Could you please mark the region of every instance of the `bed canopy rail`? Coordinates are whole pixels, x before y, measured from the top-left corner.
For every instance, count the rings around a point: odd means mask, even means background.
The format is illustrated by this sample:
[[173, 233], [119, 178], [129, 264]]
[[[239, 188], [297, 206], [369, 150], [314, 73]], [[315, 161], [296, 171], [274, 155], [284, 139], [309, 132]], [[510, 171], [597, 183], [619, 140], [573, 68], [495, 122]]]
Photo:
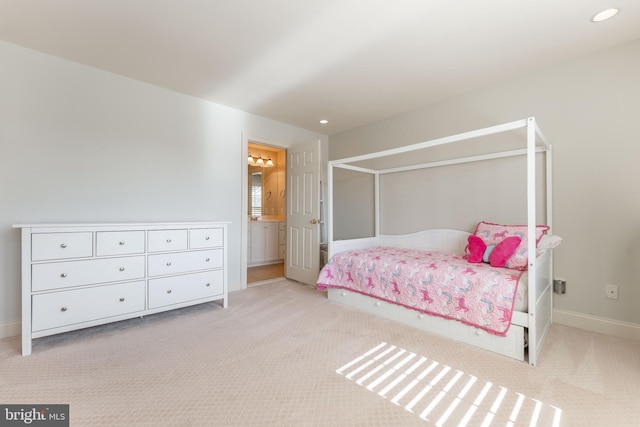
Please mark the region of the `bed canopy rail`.
[[[528, 212], [533, 208], [534, 220], [535, 224], [535, 193], [536, 173], [535, 168], [536, 162], [535, 153], [546, 152], [546, 192], [547, 196], [546, 205], [546, 222], [551, 228], [551, 146], [537, 124], [534, 116], [529, 118], [453, 135], [434, 139], [423, 142], [376, 152], [328, 161], [328, 223], [333, 224], [333, 168], [339, 168], [375, 175], [375, 235], [379, 235], [379, 219], [377, 215], [379, 200], [379, 176], [387, 174], [487, 160], [497, 159], [524, 155], [528, 156], [527, 169]], [[429, 161], [416, 164], [391, 168], [375, 168], [359, 166], [354, 163], [417, 151], [458, 142], [467, 141], [482, 137], [500, 134], [526, 127], [526, 147], [519, 149], [502, 151], [486, 154], [454, 158], [440, 161]], [[328, 242], [333, 241], [333, 227], [329, 227]]]
[[526, 127], [532, 127], [546, 148], [550, 148], [550, 144], [547, 144], [546, 139], [537, 125], [533, 116], [527, 119], [524, 119], [480, 129], [430, 140], [423, 142], [361, 155], [335, 160], [332, 161], [333, 165], [345, 164], [382, 157], [429, 148], [452, 143], [469, 140], [485, 136], [498, 134]]
[[[380, 237], [380, 176], [387, 174], [480, 161], [520, 156], [526, 156], [527, 233], [528, 247], [536, 248], [536, 171], [537, 153], [543, 153], [546, 172], [545, 202], [546, 224], [552, 231], [552, 169], [551, 146], [540, 129], [534, 117], [524, 119], [434, 139], [423, 142], [385, 150], [329, 161], [327, 177], [328, 191], [328, 232], [329, 256], [334, 238], [334, 193], [333, 184], [335, 167], [373, 175], [374, 179], [374, 239]], [[517, 130], [525, 129], [524, 147], [515, 149], [498, 151], [486, 154], [476, 154], [435, 161], [427, 161], [416, 164], [408, 164], [395, 167], [370, 167], [366, 161], [415, 152], [458, 142], [463, 142]], [[548, 312], [550, 318], [552, 309], [551, 281], [549, 277], [548, 286], [528, 293], [529, 307], [529, 334], [536, 334], [529, 341], [529, 364], [535, 365], [542, 342], [551, 323], [542, 324], [536, 328], [538, 310]], [[529, 257], [529, 281], [536, 284], [536, 257]]]

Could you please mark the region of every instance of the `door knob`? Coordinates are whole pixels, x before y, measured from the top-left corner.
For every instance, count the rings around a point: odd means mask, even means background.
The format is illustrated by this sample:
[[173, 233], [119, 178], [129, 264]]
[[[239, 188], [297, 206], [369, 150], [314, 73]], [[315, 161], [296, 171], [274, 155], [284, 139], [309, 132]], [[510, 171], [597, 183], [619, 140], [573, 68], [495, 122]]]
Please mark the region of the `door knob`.
[[313, 218], [310, 222], [312, 223], [310, 224], [317, 224], [318, 222], [318, 220], [314, 219]]

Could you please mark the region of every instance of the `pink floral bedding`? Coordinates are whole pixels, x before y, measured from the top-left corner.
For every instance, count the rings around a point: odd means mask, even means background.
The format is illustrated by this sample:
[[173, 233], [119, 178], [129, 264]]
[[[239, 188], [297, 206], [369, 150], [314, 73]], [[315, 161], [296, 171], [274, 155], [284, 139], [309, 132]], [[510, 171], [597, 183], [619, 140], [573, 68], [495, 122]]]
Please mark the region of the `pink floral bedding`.
[[516, 291], [522, 271], [492, 267], [488, 264], [469, 264], [463, 255], [388, 247], [380, 247], [337, 253], [321, 270], [317, 283], [317, 289], [336, 288], [347, 289], [433, 315], [456, 320], [479, 328], [504, 337], [510, 325]]

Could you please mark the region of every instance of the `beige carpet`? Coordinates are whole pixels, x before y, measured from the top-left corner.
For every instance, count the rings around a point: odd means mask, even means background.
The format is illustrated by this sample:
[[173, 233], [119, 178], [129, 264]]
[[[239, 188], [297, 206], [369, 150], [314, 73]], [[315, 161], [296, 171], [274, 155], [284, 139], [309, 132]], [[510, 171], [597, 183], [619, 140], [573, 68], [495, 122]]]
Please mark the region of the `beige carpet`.
[[285, 280], [232, 293], [228, 309], [210, 304], [36, 340], [32, 356], [21, 358], [19, 336], [0, 340], [0, 403], [70, 404], [71, 426], [410, 426], [414, 425], [579, 426], [640, 426], [640, 343], [626, 341], [554, 324], [537, 368], [369, 315], [329, 302], [324, 294], [309, 287]]

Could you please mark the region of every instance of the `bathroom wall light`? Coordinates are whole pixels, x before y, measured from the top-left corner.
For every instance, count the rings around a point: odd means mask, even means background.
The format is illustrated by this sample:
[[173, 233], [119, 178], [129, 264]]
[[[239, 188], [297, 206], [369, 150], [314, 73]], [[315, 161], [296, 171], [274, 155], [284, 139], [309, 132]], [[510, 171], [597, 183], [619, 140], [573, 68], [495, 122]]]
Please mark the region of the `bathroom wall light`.
[[261, 156], [257, 157], [258, 158], [254, 157], [249, 153], [247, 160], [248, 161], [248, 165], [252, 166], [265, 167], [274, 167], [275, 165], [271, 158], [269, 158], [265, 161]]
[[591, 18], [591, 22], [598, 23], [596, 22], [601, 22], [611, 18], [617, 14], [619, 13], [619, 9], [614, 8], [610, 8], [602, 11], [598, 13]]

